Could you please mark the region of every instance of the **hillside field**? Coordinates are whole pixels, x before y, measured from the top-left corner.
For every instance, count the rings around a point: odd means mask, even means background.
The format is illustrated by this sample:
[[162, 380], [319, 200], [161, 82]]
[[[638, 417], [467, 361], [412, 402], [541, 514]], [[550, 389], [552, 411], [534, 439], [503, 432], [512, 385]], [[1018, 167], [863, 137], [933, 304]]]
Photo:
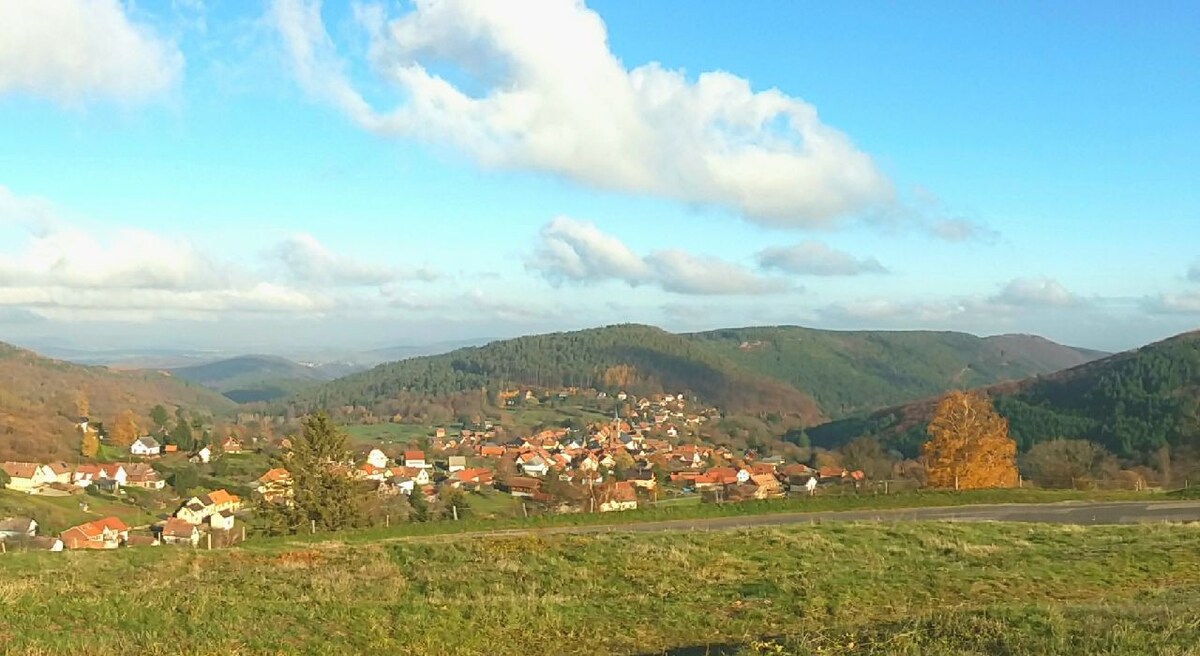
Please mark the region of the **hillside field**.
[[38, 654], [80, 651], [152, 654], [364, 653], [461, 654], [1099, 654], [1190, 653], [1200, 641], [1200, 612], [1193, 603], [1200, 590], [1200, 527], [1193, 525], [1091, 527], [997, 524], [837, 524], [697, 533], [445, 537], [356, 543], [261, 541], [245, 549], [206, 552], [166, 547], [105, 553], [11, 554], [0, 559], [0, 642], [6, 654]]

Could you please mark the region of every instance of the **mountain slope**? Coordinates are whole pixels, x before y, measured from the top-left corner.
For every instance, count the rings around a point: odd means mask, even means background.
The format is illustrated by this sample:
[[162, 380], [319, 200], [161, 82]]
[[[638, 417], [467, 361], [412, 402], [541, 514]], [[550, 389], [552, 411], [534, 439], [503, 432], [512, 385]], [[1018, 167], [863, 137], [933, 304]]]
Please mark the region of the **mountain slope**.
[[172, 369], [174, 375], [220, 392], [228, 398], [239, 403], [276, 400], [316, 384], [358, 371], [359, 367], [334, 363], [309, 366], [280, 357], [260, 355], [246, 355], [202, 364]]
[[688, 392], [731, 413], [788, 412], [812, 423], [824, 417], [812, 399], [786, 384], [746, 370], [692, 340], [648, 326], [620, 325], [574, 332], [523, 337], [455, 351], [441, 355], [415, 358], [379, 366], [302, 393], [294, 400], [303, 409], [349, 405], [370, 405], [404, 392], [438, 397], [485, 388], [494, 391], [513, 386], [578, 387], [625, 391], [639, 395], [666, 392]]
[[731, 329], [692, 334], [687, 337], [747, 369], [781, 380], [814, 398], [827, 415], [836, 418], [919, 399], [961, 386], [973, 387], [1047, 373], [1082, 364], [1105, 354], [1066, 347], [1037, 336], [1007, 335], [984, 338], [962, 333], [915, 331], [829, 331], [790, 326]]
[[[1165, 445], [1200, 448], [1200, 332], [1193, 332], [1052, 374], [992, 386], [982, 390], [992, 397], [998, 411], [1009, 420], [1011, 433], [1023, 451], [1037, 442], [1058, 437], [1089, 439], [1100, 443], [1121, 457], [1143, 457]], [[889, 446], [913, 456], [924, 439], [924, 429], [935, 405], [933, 398], [886, 409], [868, 416], [848, 418], [811, 429], [808, 436], [818, 446], [836, 446], [859, 435], [876, 435]]]
[[90, 407], [88, 413], [95, 421], [110, 421], [121, 410], [131, 410], [140, 416], [145, 416], [154, 405], [177, 406], [223, 414], [233, 408], [232, 403], [214, 392], [160, 372], [116, 372], [103, 367], [83, 366], [45, 358], [31, 352], [0, 343], [0, 460], [66, 458], [76, 452], [78, 440], [70, 418], [76, 414], [77, 398], [82, 391]]

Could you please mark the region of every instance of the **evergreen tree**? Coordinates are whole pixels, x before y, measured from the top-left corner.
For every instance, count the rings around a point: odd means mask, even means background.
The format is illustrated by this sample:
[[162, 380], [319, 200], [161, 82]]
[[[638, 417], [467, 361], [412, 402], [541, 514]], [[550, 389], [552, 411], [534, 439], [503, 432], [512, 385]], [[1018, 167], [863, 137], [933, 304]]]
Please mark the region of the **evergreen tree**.
[[292, 447], [285, 457], [284, 467], [290, 473], [293, 483], [293, 496], [290, 503], [273, 503], [264, 505], [263, 510], [269, 524], [289, 533], [307, 530], [312, 522], [319, 530], [332, 531], [359, 525], [365, 520], [365, 495], [358, 490], [349, 476], [349, 466], [352, 456], [346, 435], [332, 424], [326, 414], [319, 413], [305, 418], [302, 432], [292, 439]]
[[429, 507], [424, 493], [420, 487], [414, 483], [414, 488], [408, 499], [411, 510], [409, 517], [410, 521], [421, 522], [426, 522], [429, 518]]
[[185, 420], [179, 420], [176, 424], [175, 428], [170, 432], [170, 441], [174, 444], [182, 451], [192, 451], [196, 446], [194, 437], [189, 423]]
[[159, 432], [165, 431], [170, 418], [168, 411], [161, 405], [155, 405], [150, 412], [150, 418]]

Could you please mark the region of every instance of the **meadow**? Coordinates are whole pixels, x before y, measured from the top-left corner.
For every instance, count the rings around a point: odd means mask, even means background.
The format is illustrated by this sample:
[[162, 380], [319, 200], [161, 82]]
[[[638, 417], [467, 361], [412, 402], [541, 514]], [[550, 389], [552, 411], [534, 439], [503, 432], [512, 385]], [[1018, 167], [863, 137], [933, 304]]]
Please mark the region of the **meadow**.
[[1010, 524], [874, 523], [821, 525], [686, 533], [432, 537], [366, 542], [276, 540], [249, 549], [202, 551], [169, 547], [101, 553], [12, 553], [0, 559], [0, 652], [17, 654], [132, 652], [142, 654], [341, 654], [395, 652], [417, 654], [946, 654], [1189, 654], [1200, 644], [1200, 526], [1188, 525], [1090, 527]]

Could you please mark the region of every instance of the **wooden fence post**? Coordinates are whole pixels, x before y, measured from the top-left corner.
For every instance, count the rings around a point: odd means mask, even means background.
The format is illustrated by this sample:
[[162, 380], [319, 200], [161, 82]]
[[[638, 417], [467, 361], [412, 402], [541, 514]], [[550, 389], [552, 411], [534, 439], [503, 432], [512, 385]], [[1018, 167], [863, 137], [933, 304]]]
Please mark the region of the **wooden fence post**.
[[458, 521], [458, 514], [457, 507], [456, 505], [452, 505], [452, 509], [454, 521]]
[[310, 521], [310, 534], [315, 534], [315, 519], [311, 520]]

